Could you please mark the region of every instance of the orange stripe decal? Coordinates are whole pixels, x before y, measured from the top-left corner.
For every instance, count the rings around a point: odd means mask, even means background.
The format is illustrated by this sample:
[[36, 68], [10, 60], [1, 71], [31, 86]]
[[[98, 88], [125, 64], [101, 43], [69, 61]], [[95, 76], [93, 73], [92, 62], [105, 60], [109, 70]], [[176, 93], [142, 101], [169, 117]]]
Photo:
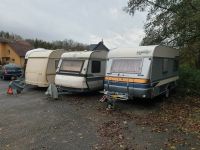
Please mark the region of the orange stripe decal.
[[112, 77], [106, 76], [105, 79], [106, 80], [116, 81], [123, 82], [138, 83], [149, 83], [149, 79], [134, 78], [120, 77]]

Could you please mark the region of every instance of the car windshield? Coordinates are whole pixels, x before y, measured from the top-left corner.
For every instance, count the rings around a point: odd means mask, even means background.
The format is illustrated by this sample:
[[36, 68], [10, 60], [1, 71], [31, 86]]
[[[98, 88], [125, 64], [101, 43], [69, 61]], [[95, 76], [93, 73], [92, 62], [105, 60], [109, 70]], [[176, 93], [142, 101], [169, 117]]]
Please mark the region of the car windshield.
[[60, 71], [69, 72], [81, 72], [82, 66], [84, 62], [84, 60], [63, 60], [60, 67]]
[[4, 68], [7, 70], [14, 70], [17, 71], [15, 70], [19, 71], [22, 69], [18, 66], [14, 64], [7, 64], [9, 65], [5, 65]]
[[142, 59], [140, 58], [135, 58], [133, 59], [114, 59], [112, 63], [111, 69], [111, 73], [141, 73], [141, 71]]

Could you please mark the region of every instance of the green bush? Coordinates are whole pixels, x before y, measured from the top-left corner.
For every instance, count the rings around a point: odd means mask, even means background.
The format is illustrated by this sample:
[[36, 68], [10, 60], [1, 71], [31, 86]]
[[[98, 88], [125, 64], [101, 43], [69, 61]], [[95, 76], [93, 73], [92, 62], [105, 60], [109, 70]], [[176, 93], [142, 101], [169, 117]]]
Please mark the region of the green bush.
[[180, 88], [184, 89], [188, 91], [192, 91], [196, 92], [200, 94], [200, 70], [192, 68], [188, 66], [180, 66], [179, 71], [179, 78], [180, 76], [179, 83], [179, 88]]

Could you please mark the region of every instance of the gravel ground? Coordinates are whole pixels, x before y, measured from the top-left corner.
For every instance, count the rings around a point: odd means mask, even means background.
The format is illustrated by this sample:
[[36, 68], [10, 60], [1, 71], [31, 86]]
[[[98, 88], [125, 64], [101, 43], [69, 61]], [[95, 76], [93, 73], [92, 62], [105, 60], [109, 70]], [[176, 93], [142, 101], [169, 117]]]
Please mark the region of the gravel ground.
[[10, 95], [6, 95], [6, 90], [8, 85], [8, 81], [0, 81], [0, 149], [5, 149], [24, 150], [31, 149], [35, 150], [40, 149], [111, 149], [136, 149], [140, 150], [147, 149], [151, 150], [170, 149], [200, 149], [200, 117], [199, 119], [200, 98], [196, 96], [191, 97], [182, 97], [174, 95], [169, 99], [165, 99], [159, 97], [152, 101], [143, 101], [139, 100], [122, 102], [117, 102], [117, 109], [114, 111], [106, 111], [106, 104], [98, 101], [102, 96], [101, 94], [95, 93], [76, 95], [67, 95], [56, 101], [48, 99], [44, 94], [45, 90], [44, 88], [38, 88], [28, 87], [23, 93], [16, 96]]

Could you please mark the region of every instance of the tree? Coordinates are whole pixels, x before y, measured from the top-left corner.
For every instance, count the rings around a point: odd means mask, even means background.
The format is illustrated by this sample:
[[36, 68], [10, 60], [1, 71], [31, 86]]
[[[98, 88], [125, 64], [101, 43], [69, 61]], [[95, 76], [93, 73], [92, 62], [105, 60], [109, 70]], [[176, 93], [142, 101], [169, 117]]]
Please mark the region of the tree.
[[[148, 11], [147, 17], [147, 21], [145, 25], [145, 32], [146, 34], [141, 43], [141, 45], [162, 44], [166, 45], [180, 48], [181, 50], [182, 61], [188, 63], [192, 66], [200, 69], [200, 0], [129, 0], [126, 8], [125, 9], [130, 15], [134, 15], [135, 11]], [[187, 58], [190, 57], [190, 59]]]
[[15, 34], [11, 34], [8, 32], [0, 31], [0, 38], [11, 40], [20, 40], [23, 38], [20, 36]]
[[31, 44], [35, 48], [40, 48], [53, 49], [57, 49], [74, 50], [78, 51], [85, 50], [87, 46], [87, 45], [77, 42], [75, 42], [75, 41], [71, 39], [67, 39], [62, 41], [57, 41], [49, 42], [42, 40], [35, 38], [37, 39], [24, 39], [20, 36], [15, 34], [10, 34], [9, 32], [1, 31], [0, 32], [0, 38], [12, 41], [19, 40], [25, 40]]

